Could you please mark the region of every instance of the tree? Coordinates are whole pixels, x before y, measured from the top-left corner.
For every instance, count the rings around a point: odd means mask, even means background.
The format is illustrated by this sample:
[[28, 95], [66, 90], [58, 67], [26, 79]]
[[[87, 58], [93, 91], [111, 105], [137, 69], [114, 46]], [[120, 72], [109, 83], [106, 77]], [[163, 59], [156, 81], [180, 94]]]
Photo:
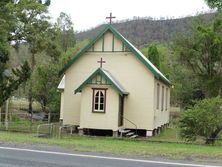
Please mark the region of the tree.
[[73, 26], [73, 22], [72, 24], [71, 18], [70, 16], [63, 12], [61, 12], [59, 18], [58, 16], [56, 25], [58, 29], [58, 40], [60, 45], [62, 49], [62, 50], [66, 52], [68, 48], [74, 47], [75, 43], [76, 43], [74, 31]]
[[[11, 34], [11, 40], [15, 41], [15, 46], [19, 47], [19, 45], [27, 44], [28, 47], [31, 54], [30, 59], [31, 71], [34, 71], [36, 64], [36, 55], [44, 51], [49, 55], [55, 58], [57, 58], [60, 52], [57, 48], [57, 46], [54, 42], [55, 38], [55, 31], [54, 27], [50, 24], [48, 15], [47, 14], [47, 8], [50, 3], [49, 0], [44, 1], [38, 0], [20, 0], [11, 4], [11, 9], [13, 9], [13, 15], [15, 19], [16, 17], [17, 22], [13, 32]], [[29, 112], [32, 113], [33, 92], [32, 94], [33, 81], [31, 79], [29, 82], [29, 91], [28, 95], [29, 105]]]
[[221, 95], [222, 87], [222, 35], [221, 31], [222, 27], [222, 20], [219, 16], [218, 18], [214, 20], [213, 24], [209, 25], [200, 25], [196, 26], [196, 29], [193, 29], [192, 35], [186, 36], [188, 35], [180, 35], [174, 42], [174, 50], [178, 56], [178, 61], [183, 65], [184, 65], [194, 73], [198, 82], [199, 89], [201, 90], [206, 97], [213, 97], [219, 95]]
[[148, 58], [159, 70], [160, 68], [160, 56], [157, 48], [156, 45], [153, 44], [149, 46], [148, 51]]
[[205, 0], [205, 1], [208, 5], [210, 8], [218, 8], [216, 9], [221, 10], [222, 8], [222, 1], [220, 0]]
[[216, 98], [206, 99], [197, 102], [193, 107], [185, 111], [182, 115], [179, 122], [179, 125], [181, 129], [181, 137], [182, 137], [189, 141], [195, 141], [199, 135], [205, 138], [206, 145], [207, 144], [214, 144], [215, 140], [218, 136], [222, 129], [222, 101], [221, 97], [214, 97]]
[[41, 104], [42, 110], [43, 112], [47, 112], [51, 111], [58, 112], [59, 110], [59, 97], [60, 97], [58, 92], [57, 91], [57, 85], [59, 81], [58, 72], [58, 65], [54, 63], [56, 62], [50, 62], [52, 63], [41, 65], [37, 65], [32, 77], [35, 78], [35, 83], [33, 86], [33, 94], [36, 100]]
[[[18, 68], [14, 68], [10, 69], [5, 66], [6, 62], [7, 64], [8, 59], [2, 60], [1, 58], [0, 65], [0, 103], [0, 108], [6, 100], [10, 97], [14, 90], [17, 90], [20, 84], [26, 81], [30, 76], [30, 68], [27, 62], [25, 62], [22, 66]], [[2, 59], [2, 56], [1, 57]]]
[[16, 23], [8, 6], [11, 2], [10, 0], [0, 1], [0, 34], [1, 38], [0, 39], [0, 107], [2, 106], [5, 101], [9, 98], [13, 91], [17, 89], [20, 84], [24, 82], [29, 78], [30, 74], [30, 69], [28, 64], [26, 61], [21, 67], [15, 68], [9, 68], [8, 64], [9, 58], [9, 45], [11, 44], [11, 40], [10, 39], [12, 30], [13, 30]]
[[170, 77], [171, 73], [171, 65], [172, 57], [173, 57], [169, 48], [167, 45], [158, 43], [154, 43], [141, 49], [141, 52], [157, 67], [162, 73], [168, 77]]

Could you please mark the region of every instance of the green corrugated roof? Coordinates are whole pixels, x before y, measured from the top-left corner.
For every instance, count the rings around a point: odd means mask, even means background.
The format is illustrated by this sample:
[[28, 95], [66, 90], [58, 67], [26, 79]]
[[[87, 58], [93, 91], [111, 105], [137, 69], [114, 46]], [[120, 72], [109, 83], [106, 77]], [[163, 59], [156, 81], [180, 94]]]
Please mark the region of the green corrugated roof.
[[90, 75], [74, 92], [75, 94], [81, 91], [85, 86], [85, 85], [89, 84], [92, 79], [98, 75], [100, 75], [106, 79], [109, 83], [121, 96], [124, 95], [128, 95], [128, 91], [127, 93], [126, 91], [123, 87], [111, 74], [111, 73], [106, 70], [102, 69], [103, 68], [98, 68], [95, 72]]
[[110, 25], [107, 25], [90, 43], [76, 54], [63, 68], [60, 72], [60, 75], [64, 73], [76, 60], [78, 60], [81, 55], [82, 55], [96, 43], [107, 31], [111, 31], [117, 39], [118, 39], [124, 43], [124, 44], [136, 57], [138, 59], [151, 71], [156, 78], [160, 80], [169, 85], [171, 85], [170, 81], [149, 61], [140, 51], [136, 48], [126, 39], [114, 28]]

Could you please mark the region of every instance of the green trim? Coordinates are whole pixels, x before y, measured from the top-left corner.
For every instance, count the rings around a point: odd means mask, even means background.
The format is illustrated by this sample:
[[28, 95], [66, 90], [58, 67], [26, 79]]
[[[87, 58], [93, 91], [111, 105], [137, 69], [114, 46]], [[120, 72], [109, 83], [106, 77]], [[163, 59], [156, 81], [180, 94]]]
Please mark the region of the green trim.
[[[129, 94], [127, 92], [123, 92], [118, 86], [118, 85], [111, 80], [101, 68], [99, 68], [85, 80], [74, 92], [75, 94], [79, 92], [81, 92], [81, 91], [85, 86], [86, 85], [90, 83], [90, 82], [93, 78], [98, 76], [99, 74], [101, 77], [102, 80], [102, 77], [104, 77], [108, 84], [106, 85], [111, 85], [121, 96]], [[99, 85], [101, 85], [100, 83]], [[104, 85], [103, 83], [102, 85]]]
[[90, 48], [93, 47], [91, 46], [97, 42], [95, 41], [97, 41], [102, 38], [107, 31], [111, 31], [117, 39], [121, 40], [125, 49], [126, 46], [136, 57], [137, 58], [150, 70], [157, 79], [162, 81], [168, 85], [171, 85], [170, 81], [167, 79], [156, 70], [158, 69], [155, 69], [149, 61], [150, 60], [146, 60], [145, 56], [141, 55], [140, 51], [138, 50], [127, 40], [116, 30], [111, 26], [113, 25], [107, 25], [91, 42], [74, 56], [63, 68], [60, 72], [60, 75], [62, 75], [76, 60]]
[[115, 41], [114, 35], [113, 33], [112, 44], [112, 52], [114, 52], [114, 47], [115, 46], [114, 43], [115, 45], [114, 41], [115, 43], [114, 39]]
[[102, 40], [102, 52], [104, 52], [104, 35], [103, 33]]

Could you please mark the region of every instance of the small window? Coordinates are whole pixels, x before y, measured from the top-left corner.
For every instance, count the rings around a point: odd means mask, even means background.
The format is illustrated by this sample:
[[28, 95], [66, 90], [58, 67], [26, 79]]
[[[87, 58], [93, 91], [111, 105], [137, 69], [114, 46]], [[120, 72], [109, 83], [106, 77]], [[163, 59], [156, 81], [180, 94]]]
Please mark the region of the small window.
[[105, 112], [106, 95], [106, 89], [93, 89], [93, 106], [92, 104], [93, 108], [92, 111], [95, 112]]
[[165, 110], [164, 109], [164, 86], [162, 86], [162, 98], [161, 107], [161, 111]]
[[157, 94], [156, 98], [157, 96], [156, 103], [156, 108], [158, 111], [159, 107], [159, 95], [160, 89], [159, 91], [160, 87], [159, 83], [157, 83]]
[[168, 88], [166, 88], [166, 94], [165, 107], [166, 112], [168, 109]]

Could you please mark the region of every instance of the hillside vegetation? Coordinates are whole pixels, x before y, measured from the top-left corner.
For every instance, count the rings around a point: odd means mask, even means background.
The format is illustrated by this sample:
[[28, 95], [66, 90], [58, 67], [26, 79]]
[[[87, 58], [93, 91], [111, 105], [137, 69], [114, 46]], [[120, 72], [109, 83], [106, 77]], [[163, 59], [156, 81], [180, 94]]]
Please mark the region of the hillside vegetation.
[[[138, 18], [131, 20], [122, 21], [117, 23], [114, 23], [113, 26], [122, 34], [136, 46], [139, 48], [143, 47], [146, 43], [147, 44], [154, 42], [157, 42], [162, 43], [169, 42], [174, 34], [181, 33], [189, 34], [190, 32], [190, 25], [196, 20], [201, 18], [202, 19], [207, 22], [211, 22], [211, 21], [214, 16], [214, 14], [203, 14], [203, 15], [188, 17], [176, 19], [158, 20], [154, 20], [151, 18]], [[76, 38], [79, 42], [80, 41], [84, 39], [92, 39], [104, 26], [104, 24], [96, 27], [92, 29], [86, 31], [80, 32], [76, 34]]]

